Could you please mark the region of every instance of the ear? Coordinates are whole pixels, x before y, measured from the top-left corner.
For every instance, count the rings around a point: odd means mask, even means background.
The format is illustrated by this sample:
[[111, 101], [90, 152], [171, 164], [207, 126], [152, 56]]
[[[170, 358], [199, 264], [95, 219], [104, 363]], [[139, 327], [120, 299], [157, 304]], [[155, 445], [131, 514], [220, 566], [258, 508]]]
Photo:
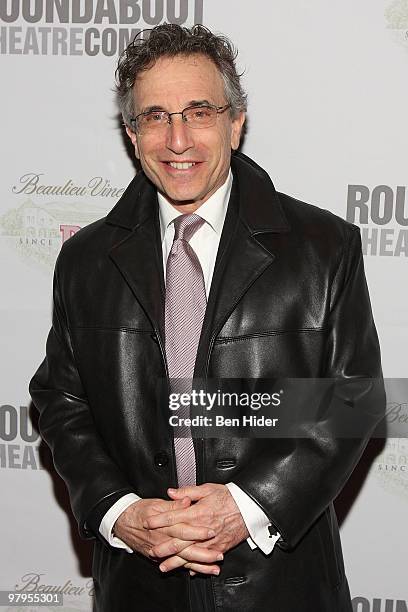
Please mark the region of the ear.
[[245, 120], [246, 116], [245, 112], [241, 112], [237, 117], [232, 120], [231, 141], [231, 150], [237, 150], [239, 146], [242, 130]]
[[139, 158], [140, 160], [139, 151], [137, 138], [137, 134], [131, 130], [127, 125], [126, 128], [126, 132], [132, 143], [135, 149], [135, 154], [138, 160]]

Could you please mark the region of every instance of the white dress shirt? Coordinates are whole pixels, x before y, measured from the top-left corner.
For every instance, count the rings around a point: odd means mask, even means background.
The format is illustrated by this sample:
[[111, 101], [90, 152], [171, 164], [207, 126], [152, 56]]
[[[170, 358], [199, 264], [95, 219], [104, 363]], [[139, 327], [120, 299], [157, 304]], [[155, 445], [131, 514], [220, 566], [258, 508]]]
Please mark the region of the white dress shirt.
[[[203, 203], [195, 213], [205, 220], [204, 224], [198, 229], [189, 241], [197, 256], [202, 267], [207, 298], [209, 294], [218, 249], [231, 191], [233, 178], [230, 170], [226, 181], [210, 198]], [[268, 528], [271, 524], [267, 516], [253, 499], [234, 483], [228, 483], [227, 486], [239, 509], [250, 535], [247, 541], [252, 550], [258, 546], [266, 555], [271, 552], [280, 535], [271, 535]], [[134, 552], [122, 540], [113, 535], [112, 530], [114, 523], [123, 511], [133, 503], [142, 498], [131, 492], [119, 499], [108, 511], [102, 519], [99, 530], [105, 539], [114, 547], [123, 548], [129, 552]], [[173, 207], [164, 196], [158, 193], [161, 239], [163, 258], [163, 270], [166, 270], [167, 259], [174, 239], [174, 219], [182, 214]]]

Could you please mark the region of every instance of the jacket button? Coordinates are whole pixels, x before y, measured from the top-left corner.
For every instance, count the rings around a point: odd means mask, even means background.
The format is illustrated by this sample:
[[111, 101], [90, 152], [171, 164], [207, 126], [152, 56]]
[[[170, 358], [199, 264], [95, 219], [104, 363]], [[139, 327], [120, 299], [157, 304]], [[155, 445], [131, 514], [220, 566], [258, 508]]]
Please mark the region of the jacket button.
[[154, 456], [154, 465], [157, 467], [161, 468], [166, 466], [169, 462], [169, 458], [167, 453], [163, 451], [158, 453]]

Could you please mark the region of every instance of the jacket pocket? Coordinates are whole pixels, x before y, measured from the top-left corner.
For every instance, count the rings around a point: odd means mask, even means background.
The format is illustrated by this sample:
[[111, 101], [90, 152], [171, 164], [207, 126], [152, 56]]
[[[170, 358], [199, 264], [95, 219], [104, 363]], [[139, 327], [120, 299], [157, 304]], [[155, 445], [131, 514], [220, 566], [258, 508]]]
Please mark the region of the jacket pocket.
[[260, 331], [255, 331], [251, 333], [239, 334], [232, 336], [228, 336], [220, 335], [215, 338], [215, 343], [225, 344], [231, 342], [236, 342], [256, 338], [265, 338], [284, 335], [310, 334], [317, 333], [319, 334], [327, 332], [328, 327], [316, 327], [314, 328], [279, 329], [275, 329]]

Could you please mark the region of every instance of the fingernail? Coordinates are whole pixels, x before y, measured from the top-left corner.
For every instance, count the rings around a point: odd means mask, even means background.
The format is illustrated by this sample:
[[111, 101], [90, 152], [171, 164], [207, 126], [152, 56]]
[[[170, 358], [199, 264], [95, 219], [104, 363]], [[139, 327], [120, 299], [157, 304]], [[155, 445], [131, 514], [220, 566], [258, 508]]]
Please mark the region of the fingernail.
[[216, 559], [219, 560], [223, 560], [223, 558], [224, 558], [222, 553], [220, 553], [217, 557]]
[[212, 570], [212, 573], [215, 575], [219, 575], [220, 571], [217, 567], [216, 569]]
[[150, 556], [154, 556], [153, 548], [152, 550], [151, 548], [148, 552], [149, 557]]
[[211, 538], [216, 536], [214, 535], [216, 535], [214, 530], [209, 530], [208, 533], [208, 537]]
[[167, 567], [164, 565], [160, 565], [159, 567], [162, 572], [166, 572], [167, 571]]
[[146, 530], [148, 527], [148, 523], [145, 521], [143, 521], [142, 525]]

